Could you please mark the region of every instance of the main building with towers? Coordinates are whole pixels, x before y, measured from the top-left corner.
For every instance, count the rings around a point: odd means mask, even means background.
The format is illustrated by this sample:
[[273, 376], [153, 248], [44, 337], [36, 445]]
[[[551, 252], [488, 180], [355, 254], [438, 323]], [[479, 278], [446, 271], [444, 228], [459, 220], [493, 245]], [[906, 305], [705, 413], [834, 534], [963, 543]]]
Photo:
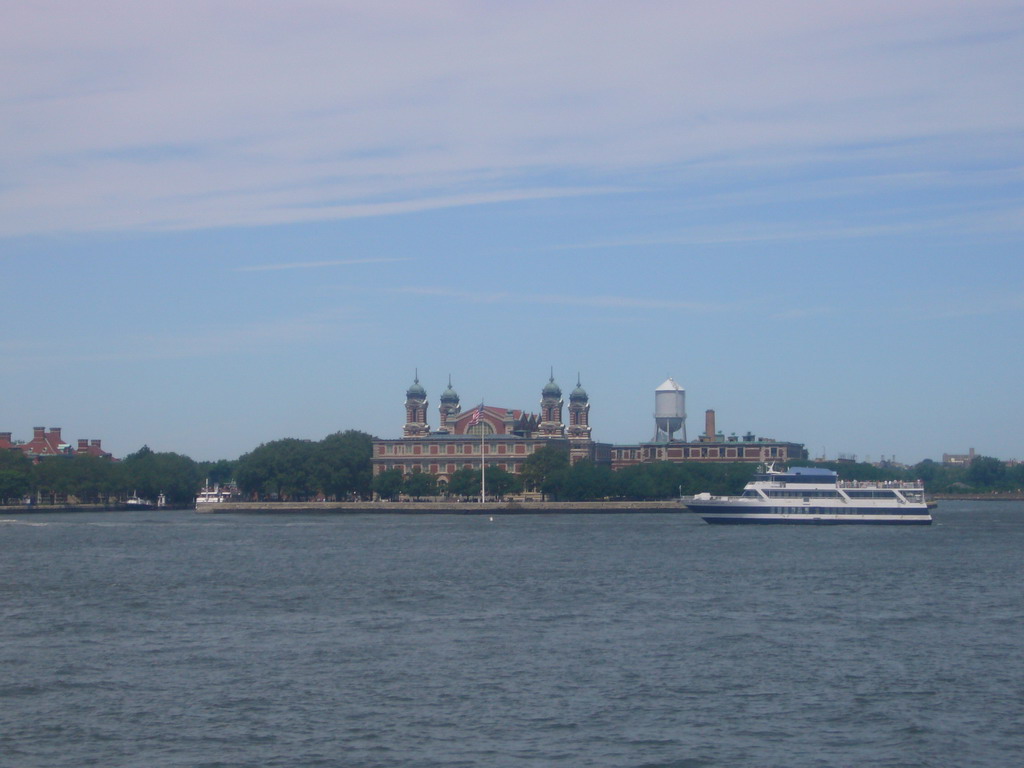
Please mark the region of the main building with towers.
[[488, 467], [495, 466], [517, 475], [527, 457], [544, 446], [551, 445], [567, 450], [573, 463], [582, 459], [610, 463], [611, 445], [597, 443], [592, 439], [589, 421], [590, 406], [589, 397], [578, 377], [576, 386], [569, 395], [568, 424], [564, 422], [565, 404], [562, 391], [552, 373], [547, 383], [542, 387], [539, 412], [483, 404], [464, 410], [449, 376], [447, 388], [440, 395], [438, 429], [432, 429], [428, 422], [429, 403], [426, 391], [417, 375], [405, 394], [405, 422], [401, 439], [374, 439], [372, 460], [374, 475], [396, 467], [406, 474], [418, 471], [434, 474], [444, 484], [455, 471], [463, 468], [478, 469], [484, 455]]

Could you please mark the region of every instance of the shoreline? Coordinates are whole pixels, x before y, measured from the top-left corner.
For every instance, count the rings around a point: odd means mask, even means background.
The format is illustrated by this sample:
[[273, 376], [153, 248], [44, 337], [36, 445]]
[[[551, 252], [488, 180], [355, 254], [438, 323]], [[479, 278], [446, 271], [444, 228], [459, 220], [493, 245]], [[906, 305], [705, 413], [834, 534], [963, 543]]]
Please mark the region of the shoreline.
[[689, 510], [677, 501], [640, 502], [633, 501], [601, 502], [436, 502], [430, 501], [386, 502], [232, 502], [205, 504], [196, 511], [200, 514], [317, 512], [343, 514], [458, 514], [465, 515], [484, 514], [607, 513], [685, 513]]
[[639, 513], [687, 513], [688, 509], [676, 500], [666, 501], [563, 502], [429, 502], [229, 502], [203, 504], [198, 507], [165, 507], [157, 509], [140, 510], [108, 505], [32, 505], [0, 506], [0, 514], [29, 513], [117, 512], [150, 512], [191, 510], [199, 514], [283, 514], [309, 513], [340, 514], [535, 514], [565, 513], [586, 514]]
[[[487, 514], [611, 514], [634, 513], [690, 513], [689, 509], [677, 500], [662, 501], [627, 501], [571, 502], [543, 501], [459, 502], [417, 501], [393, 502], [229, 502], [204, 504], [199, 507], [179, 506], [142, 510], [120, 505], [79, 504], [63, 505], [0, 505], [0, 514], [35, 513], [128, 512], [193, 511], [199, 514], [298, 514], [304, 513], [343, 514], [458, 514], [462, 515]], [[981, 494], [935, 494], [929, 498], [933, 501], [1024, 501], [1024, 492]]]

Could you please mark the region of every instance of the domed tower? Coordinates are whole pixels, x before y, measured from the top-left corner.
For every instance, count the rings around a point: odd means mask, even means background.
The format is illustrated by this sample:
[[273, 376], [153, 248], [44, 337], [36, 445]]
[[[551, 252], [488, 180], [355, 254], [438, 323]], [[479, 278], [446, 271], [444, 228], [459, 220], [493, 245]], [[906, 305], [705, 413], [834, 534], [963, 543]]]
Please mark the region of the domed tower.
[[540, 435], [544, 437], [564, 437], [565, 427], [562, 421], [562, 412], [563, 404], [561, 388], [554, 382], [552, 370], [549, 382], [542, 388], [541, 411], [541, 417], [538, 430]]
[[568, 408], [569, 418], [568, 437], [572, 440], [589, 440], [591, 435], [591, 428], [589, 424], [589, 411], [590, 407], [588, 395], [581, 385], [578, 374], [577, 386], [570, 395]]
[[429, 427], [427, 423], [427, 409], [428, 405], [425, 389], [420, 385], [417, 372], [414, 382], [407, 390], [405, 403], [406, 411], [406, 422], [403, 433], [403, 437], [420, 437], [429, 434]]
[[448, 387], [440, 397], [440, 431], [451, 432], [451, 426], [450, 422], [461, 413], [460, 399], [458, 395], [452, 387], [451, 377], [449, 374]]

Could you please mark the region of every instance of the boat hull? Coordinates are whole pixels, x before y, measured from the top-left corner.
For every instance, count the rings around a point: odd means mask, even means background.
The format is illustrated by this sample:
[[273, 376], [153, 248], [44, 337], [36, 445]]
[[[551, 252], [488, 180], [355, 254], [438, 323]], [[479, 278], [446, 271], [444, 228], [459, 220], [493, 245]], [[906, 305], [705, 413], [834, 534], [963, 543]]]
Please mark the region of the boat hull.
[[802, 525], [929, 525], [933, 522], [930, 516], [892, 516], [878, 515], [866, 516], [838, 515], [814, 516], [794, 515], [720, 514], [702, 515], [706, 523], [713, 524], [733, 525], [738, 524], [779, 524]]
[[822, 525], [880, 524], [887, 525], [929, 525], [933, 520], [926, 508], [898, 513], [892, 510], [876, 509], [844, 509], [835, 511], [819, 508], [812, 511], [796, 508], [790, 511], [778, 508], [729, 508], [723, 505], [703, 505], [690, 503], [687, 507], [710, 524], [799, 524]]

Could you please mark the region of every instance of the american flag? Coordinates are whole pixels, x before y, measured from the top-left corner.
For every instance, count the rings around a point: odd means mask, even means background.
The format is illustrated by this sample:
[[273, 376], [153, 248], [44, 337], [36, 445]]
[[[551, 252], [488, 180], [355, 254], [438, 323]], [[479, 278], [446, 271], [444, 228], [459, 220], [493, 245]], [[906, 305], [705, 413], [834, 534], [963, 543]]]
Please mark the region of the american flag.
[[484, 406], [482, 402], [474, 412], [469, 422], [470, 427], [477, 425], [483, 418]]

